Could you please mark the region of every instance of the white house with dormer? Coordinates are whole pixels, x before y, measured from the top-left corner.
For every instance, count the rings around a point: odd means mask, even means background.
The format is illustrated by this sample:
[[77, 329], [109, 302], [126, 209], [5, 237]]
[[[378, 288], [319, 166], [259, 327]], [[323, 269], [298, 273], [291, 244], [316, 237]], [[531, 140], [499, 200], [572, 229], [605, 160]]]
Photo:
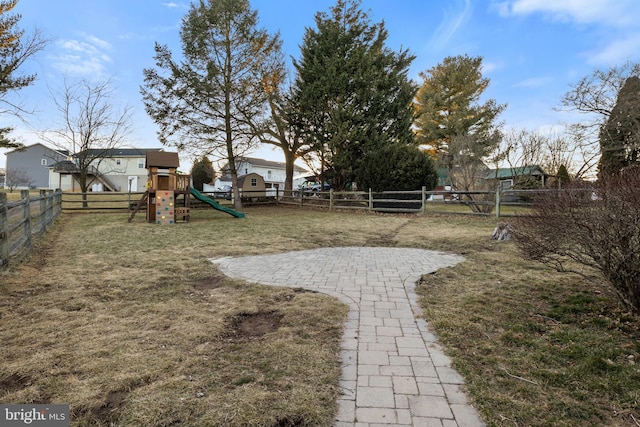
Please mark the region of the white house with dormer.
[[[284, 190], [286, 175], [286, 166], [284, 162], [273, 161], [250, 157], [241, 157], [236, 163], [238, 178], [253, 173], [260, 175], [264, 180], [267, 193], [272, 189], [278, 188]], [[231, 186], [231, 177], [228, 172], [228, 163], [221, 168], [221, 176], [217, 178], [213, 186], [209, 191], [223, 190], [226, 186]], [[297, 165], [294, 165], [293, 189], [303, 183], [310, 172], [306, 169]]]

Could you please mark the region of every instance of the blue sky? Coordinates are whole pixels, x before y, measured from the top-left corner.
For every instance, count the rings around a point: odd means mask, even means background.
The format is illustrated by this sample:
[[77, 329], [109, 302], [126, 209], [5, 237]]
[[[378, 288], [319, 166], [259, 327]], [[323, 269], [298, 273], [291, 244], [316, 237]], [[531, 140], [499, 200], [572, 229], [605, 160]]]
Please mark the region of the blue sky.
[[[553, 111], [571, 85], [597, 68], [607, 68], [628, 61], [640, 61], [640, 0], [363, 0], [362, 5], [374, 22], [384, 20], [389, 33], [388, 46], [394, 49], [407, 48], [416, 56], [409, 76], [419, 82], [419, 73], [436, 65], [448, 56], [467, 54], [484, 58], [484, 75], [492, 81], [484, 96], [509, 105], [500, 118], [508, 128], [535, 130], [553, 128], [562, 122], [577, 120], [575, 115]], [[160, 147], [156, 134], [156, 126], [145, 113], [139, 92], [143, 68], [153, 66], [154, 42], [168, 44], [174, 53], [180, 53], [179, 28], [189, 2], [177, 0], [20, 0], [14, 11], [23, 14], [19, 26], [29, 32], [37, 27], [51, 42], [23, 71], [37, 73], [38, 78], [32, 87], [20, 91], [19, 97], [26, 106], [37, 109], [36, 115], [26, 117], [34, 128], [46, 128], [59, 121], [49, 93], [60, 90], [63, 80], [93, 79], [98, 81], [111, 78], [117, 93], [116, 105], [130, 104], [133, 108], [134, 130], [130, 137], [130, 145], [138, 147]], [[280, 31], [286, 55], [297, 57], [305, 27], [314, 26], [314, 15], [319, 11], [328, 11], [335, 0], [251, 0], [252, 7], [258, 10], [260, 25], [272, 32]], [[16, 126], [14, 134], [26, 144], [38, 143], [38, 138], [23, 124], [5, 116], [5, 120]], [[256, 156], [283, 161], [279, 151], [268, 148], [257, 151]], [[4, 166], [6, 157], [1, 155], [0, 167]]]

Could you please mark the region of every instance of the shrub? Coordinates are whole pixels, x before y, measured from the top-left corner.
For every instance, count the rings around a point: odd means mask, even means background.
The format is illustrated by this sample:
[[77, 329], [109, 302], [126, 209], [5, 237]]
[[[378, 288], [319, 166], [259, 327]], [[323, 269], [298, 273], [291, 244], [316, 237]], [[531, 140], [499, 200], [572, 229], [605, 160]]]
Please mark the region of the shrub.
[[622, 305], [636, 313], [640, 313], [640, 221], [640, 167], [605, 177], [594, 184], [573, 182], [562, 190], [551, 190], [536, 198], [532, 214], [518, 218], [516, 228], [516, 236], [519, 248], [526, 257], [552, 266], [561, 271], [580, 272], [570, 266], [576, 263], [592, 267], [599, 271], [610, 284]]
[[203, 189], [203, 185], [212, 183], [215, 177], [215, 172], [212, 164], [210, 160], [204, 155], [202, 158], [195, 161], [192, 167], [191, 176], [192, 174], [193, 185], [197, 190], [202, 191]]
[[431, 191], [437, 183], [437, 175], [435, 166], [428, 154], [423, 152], [416, 146], [397, 143], [399, 144], [390, 144], [378, 150], [369, 153], [364, 156], [356, 174], [356, 181], [359, 189], [366, 190], [370, 188], [375, 192], [386, 191], [405, 191], [418, 190], [425, 186]]

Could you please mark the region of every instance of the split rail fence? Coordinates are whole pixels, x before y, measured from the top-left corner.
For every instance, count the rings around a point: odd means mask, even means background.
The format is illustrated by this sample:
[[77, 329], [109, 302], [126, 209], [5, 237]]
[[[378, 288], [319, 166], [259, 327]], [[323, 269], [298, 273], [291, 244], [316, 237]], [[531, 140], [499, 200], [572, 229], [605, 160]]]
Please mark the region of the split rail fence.
[[61, 212], [62, 193], [58, 191], [46, 190], [41, 190], [38, 196], [33, 197], [28, 190], [22, 190], [20, 201], [8, 202], [6, 193], [0, 193], [0, 270], [4, 269], [14, 260], [20, 259], [29, 253], [34, 241], [40, 238], [53, 223], [55, 218], [59, 216]]
[[[530, 207], [530, 202], [541, 190], [478, 191], [471, 192], [451, 191], [428, 191], [424, 188], [416, 191], [387, 191], [383, 192], [363, 191], [340, 192], [331, 190], [323, 192], [315, 191], [284, 191], [276, 189], [257, 191], [241, 191], [242, 206], [271, 205], [285, 205], [328, 209], [333, 210], [356, 210], [376, 212], [399, 213], [452, 213], [484, 215], [507, 216], [525, 211]], [[121, 212], [130, 212], [145, 193], [139, 192], [124, 193], [104, 192], [73, 193], [64, 192], [62, 196], [62, 211]], [[223, 205], [233, 207], [233, 201], [230, 193], [226, 192], [204, 193]], [[190, 205], [192, 209], [209, 206], [191, 197]]]

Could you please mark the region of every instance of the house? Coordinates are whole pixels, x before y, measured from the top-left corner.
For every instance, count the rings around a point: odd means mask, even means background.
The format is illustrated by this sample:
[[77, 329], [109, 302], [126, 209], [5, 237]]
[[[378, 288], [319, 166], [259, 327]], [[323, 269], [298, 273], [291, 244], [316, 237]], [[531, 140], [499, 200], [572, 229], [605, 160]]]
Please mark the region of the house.
[[[252, 157], [242, 157], [236, 161], [236, 169], [239, 177], [245, 176], [254, 173], [259, 175], [263, 178], [266, 190], [278, 188], [284, 190], [286, 175], [286, 168], [284, 162], [271, 161]], [[221, 189], [226, 185], [231, 186], [231, 177], [229, 173], [228, 163], [221, 168], [222, 175], [216, 180], [214, 185], [216, 189]], [[300, 166], [294, 165], [294, 179], [293, 186], [294, 188], [304, 182], [305, 177], [310, 172]]]
[[147, 153], [151, 151], [163, 151], [159, 149], [117, 148], [113, 149], [90, 149], [75, 155], [70, 155], [68, 151], [51, 149], [40, 142], [32, 145], [6, 153], [7, 157], [7, 177], [18, 174], [23, 177], [24, 182], [15, 188], [60, 189], [64, 191], [80, 191], [78, 180], [79, 171], [76, 160], [80, 155], [90, 159], [95, 159], [87, 172], [91, 181], [90, 191], [129, 191], [138, 192], [145, 191], [145, 187], [147, 176], [145, 161]]
[[529, 177], [539, 182], [539, 187], [544, 187], [546, 183], [546, 180], [549, 175], [538, 165], [533, 165], [527, 166], [508, 168], [489, 169], [486, 173], [485, 179], [499, 181], [500, 189], [504, 191], [511, 189], [518, 184], [518, 181]]
[[6, 169], [4, 168], [0, 168], [0, 188], [4, 188], [6, 175]]
[[[160, 152], [162, 149], [117, 148], [115, 149], [91, 149], [79, 154], [89, 159], [94, 159], [88, 171], [89, 177], [92, 181], [89, 191], [144, 192], [147, 180], [146, 157], [149, 152]], [[79, 172], [73, 157], [59, 162], [51, 166], [49, 180], [52, 186], [49, 188], [59, 188], [65, 191], [81, 191], [78, 181]]]
[[36, 188], [39, 189], [54, 189], [59, 187], [52, 185], [50, 178], [50, 168], [56, 163], [66, 160], [70, 154], [65, 151], [52, 149], [40, 143], [6, 152], [6, 175], [9, 179], [4, 181], [4, 186], [8, 186], [11, 180], [21, 180], [15, 188], [20, 189]]

